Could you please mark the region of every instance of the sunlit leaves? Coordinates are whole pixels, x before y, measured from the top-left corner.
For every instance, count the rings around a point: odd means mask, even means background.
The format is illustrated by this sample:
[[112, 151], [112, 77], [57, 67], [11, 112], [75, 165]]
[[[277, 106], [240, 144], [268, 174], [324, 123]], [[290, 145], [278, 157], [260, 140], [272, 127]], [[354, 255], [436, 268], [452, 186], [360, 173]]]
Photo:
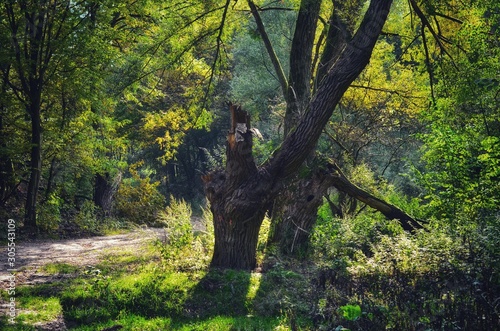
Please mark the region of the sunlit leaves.
[[484, 8], [478, 7], [473, 8], [464, 16], [466, 20], [460, 30], [456, 31], [455, 38], [460, 42], [461, 48], [454, 60], [459, 70], [454, 69], [450, 62], [444, 61], [441, 65], [441, 69], [438, 73], [441, 80], [437, 87], [436, 107], [427, 113], [425, 118], [430, 128], [429, 133], [422, 136], [425, 143], [423, 159], [426, 165], [426, 172], [420, 176], [425, 185], [430, 208], [434, 213], [454, 224], [462, 226], [483, 226], [495, 218], [498, 208], [500, 194], [499, 177], [500, 156], [498, 152], [500, 132], [498, 124], [499, 111], [498, 104], [498, 74], [500, 67], [498, 48], [498, 33], [492, 33], [491, 26], [483, 14]]

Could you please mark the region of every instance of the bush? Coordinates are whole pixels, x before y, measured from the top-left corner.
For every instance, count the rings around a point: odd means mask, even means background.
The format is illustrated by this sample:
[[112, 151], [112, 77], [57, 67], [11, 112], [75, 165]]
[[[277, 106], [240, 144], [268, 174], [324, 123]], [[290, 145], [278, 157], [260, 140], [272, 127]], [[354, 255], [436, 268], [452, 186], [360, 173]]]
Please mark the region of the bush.
[[[430, 231], [422, 231], [413, 236], [402, 232], [390, 232], [375, 219], [369, 220], [369, 215], [361, 215], [353, 219], [338, 219], [330, 223], [334, 235], [329, 237], [324, 234], [328, 229], [327, 224], [321, 224], [315, 231], [316, 260], [320, 263], [318, 309], [323, 327], [334, 328], [340, 325], [354, 330], [382, 330], [391, 329], [400, 330], [443, 329], [448, 330], [460, 328], [473, 329], [496, 329], [499, 315], [494, 306], [500, 296], [498, 275], [489, 263], [491, 256], [483, 256], [488, 250], [484, 248], [491, 238], [478, 236], [474, 242], [465, 242], [448, 234], [446, 228], [429, 226]], [[346, 318], [345, 305], [361, 307], [362, 314], [356, 319]]]
[[40, 229], [44, 232], [51, 233], [57, 230], [61, 221], [61, 209], [63, 204], [63, 200], [58, 196], [52, 192], [49, 197], [44, 203], [39, 206], [37, 216], [37, 224]]
[[137, 168], [143, 163], [138, 163], [131, 166], [129, 170], [132, 178], [124, 179], [117, 192], [116, 196], [115, 209], [117, 216], [122, 217], [133, 223], [154, 225], [157, 218], [157, 214], [164, 205], [164, 198], [158, 190], [159, 182], [151, 182], [149, 177], [142, 178]]
[[158, 214], [158, 221], [165, 226], [167, 236], [163, 242], [159, 242], [158, 245], [167, 268], [172, 268], [180, 271], [191, 270], [196, 270], [205, 268], [210, 260], [210, 253], [213, 248], [213, 227], [210, 227], [211, 222], [206, 224], [206, 230], [195, 234], [191, 222], [192, 211], [190, 205], [183, 200], [177, 200], [171, 197], [171, 204]]
[[78, 213], [74, 217], [73, 221], [78, 227], [81, 231], [88, 233], [93, 233], [91, 234], [99, 233], [100, 227], [98, 216], [98, 208], [93, 201], [86, 200], [82, 205]]

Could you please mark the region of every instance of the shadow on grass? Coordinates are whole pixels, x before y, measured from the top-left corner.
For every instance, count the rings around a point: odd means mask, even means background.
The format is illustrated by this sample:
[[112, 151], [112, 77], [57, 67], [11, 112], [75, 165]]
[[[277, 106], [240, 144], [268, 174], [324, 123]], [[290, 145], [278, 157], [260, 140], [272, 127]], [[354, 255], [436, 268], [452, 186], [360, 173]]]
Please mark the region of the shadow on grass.
[[[107, 276], [105, 272], [92, 274], [73, 279], [68, 279], [63, 283], [57, 283], [20, 287], [19, 295], [26, 299], [35, 298], [41, 302], [57, 299], [59, 309], [68, 330], [103, 330], [121, 325], [125, 330], [272, 330], [279, 325], [292, 325], [283, 316], [283, 312], [289, 317], [294, 314], [295, 301], [300, 293], [297, 289], [299, 279], [297, 275], [281, 269], [262, 274], [235, 270], [213, 269], [205, 271], [175, 272], [152, 268], [128, 273], [121, 270]], [[16, 327], [7, 328], [6, 320], [0, 321], [1, 330], [35, 330], [32, 326], [22, 323], [22, 318]]]
[[269, 325], [278, 323], [275, 318], [260, 319], [251, 315], [254, 295], [259, 282], [252, 283], [252, 274], [244, 271], [212, 269], [207, 272], [190, 273], [176, 272], [145, 272], [141, 274], [123, 275], [116, 278], [97, 276], [85, 284], [80, 284], [62, 293], [60, 298], [67, 327], [86, 330], [83, 326], [106, 327], [120, 321], [128, 324], [127, 318], [132, 318], [135, 324], [140, 318], [149, 321], [158, 319], [170, 325], [170, 329], [179, 330], [219, 330], [217, 324], [223, 330], [268, 330]]
[[220, 315], [229, 316], [244, 316], [249, 314], [249, 303], [247, 299], [251, 278], [251, 273], [243, 271], [224, 269], [210, 269], [192, 290], [189, 297], [185, 302], [183, 316], [191, 318], [203, 318]]

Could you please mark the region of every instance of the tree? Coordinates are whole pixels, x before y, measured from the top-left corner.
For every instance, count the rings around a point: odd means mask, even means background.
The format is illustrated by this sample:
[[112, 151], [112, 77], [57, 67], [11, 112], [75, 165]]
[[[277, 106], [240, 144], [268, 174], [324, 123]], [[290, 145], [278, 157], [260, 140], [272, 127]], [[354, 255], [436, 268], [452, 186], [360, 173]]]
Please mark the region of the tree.
[[[329, 65], [329, 69], [319, 84], [313, 97], [307, 104], [305, 114], [295, 127], [287, 136], [281, 146], [263, 166], [257, 167], [252, 156], [252, 133], [248, 114], [239, 107], [231, 105], [232, 122], [228, 137], [226, 168], [212, 173], [204, 177], [206, 190], [214, 218], [215, 244], [212, 266], [250, 269], [255, 266], [255, 254], [258, 232], [265, 214], [287, 178], [295, 174], [317, 142], [334, 109], [347, 89], [368, 63], [374, 46], [381, 32], [391, 5], [391, 1], [372, 1], [369, 6], [356, 32], [335, 61]], [[316, 8], [318, 1], [305, 1], [301, 2], [301, 10]], [[296, 25], [296, 30], [308, 30], [314, 20], [305, 20], [304, 26]]]
[[[137, 153], [137, 149], [127, 150], [126, 142], [137, 142], [135, 133], [139, 131], [150, 138], [146, 144], [136, 144], [143, 149], [153, 146], [171, 157], [182, 139], [185, 129], [207, 120], [206, 115], [196, 107], [205, 91], [201, 88], [200, 80], [208, 71], [203, 61], [194, 58], [191, 53], [195, 43], [200, 53], [203, 46], [197, 33], [201, 25], [209, 29], [213, 28], [212, 24], [186, 20], [196, 15], [201, 21], [206, 15], [198, 15], [201, 6], [210, 13], [212, 9], [201, 1], [195, 6], [182, 6], [182, 16], [159, 2], [141, 1], [74, 2], [62, 0], [8, 2], [1, 5], [0, 19], [1, 31], [0, 67], [2, 83], [0, 93], [0, 130], [2, 137], [0, 148], [0, 185], [2, 207], [12, 198], [26, 195], [24, 224], [32, 232], [37, 232], [37, 214], [50, 216], [55, 210], [44, 213], [44, 205], [56, 200], [58, 209], [78, 209], [83, 199], [92, 201], [109, 216], [113, 196], [120, 173], [126, 168], [127, 156]], [[188, 31], [193, 38], [180, 42], [177, 35]], [[152, 138], [152, 125], [159, 132]], [[190, 99], [191, 105], [181, 104]], [[208, 31], [200, 31], [200, 35], [206, 35]], [[172, 79], [176, 74], [182, 78]]]
[[[453, 227], [453, 232], [468, 235], [473, 231], [480, 231], [498, 226], [498, 200], [500, 196], [499, 175], [499, 143], [500, 139], [499, 120], [499, 89], [500, 83], [498, 75], [500, 67], [498, 46], [499, 42], [499, 5], [487, 1], [474, 7], [473, 11], [462, 14], [465, 22], [460, 29], [456, 29], [453, 38], [459, 46], [453, 58], [444, 58], [432, 63], [435, 78], [434, 99], [435, 103], [431, 109], [425, 113], [424, 121], [430, 128], [420, 135], [424, 143], [422, 150], [423, 171], [418, 174], [419, 181], [425, 190], [429, 213], [441, 221], [445, 221]], [[459, 71], [454, 68], [459, 67]]]
[[13, 59], [12, 65], [2, 64], [4, 83], [8, 85], [10, 94], [16, 97], [30, 119], [30, 136], [29, 178], [25, 208], [25, 225], [32, 232], [36, 231], [36, 209], [38, 192], [41, 178], [42, 164], [42, 109], [48, 107], [47, 101], [43, 97], [48, 77], [53, 74], [53, 59], [56, 52], [61, 50], [66, 41], [71, 38], [70, 27], [75, 23], [72, 19], [70, 2], [64, 1], [47, 1], [42, 4], [32, 1], [26, 2], [5, 2], [2, 9], [2, 22], [9, 33], [8, 42], [2, 59]]

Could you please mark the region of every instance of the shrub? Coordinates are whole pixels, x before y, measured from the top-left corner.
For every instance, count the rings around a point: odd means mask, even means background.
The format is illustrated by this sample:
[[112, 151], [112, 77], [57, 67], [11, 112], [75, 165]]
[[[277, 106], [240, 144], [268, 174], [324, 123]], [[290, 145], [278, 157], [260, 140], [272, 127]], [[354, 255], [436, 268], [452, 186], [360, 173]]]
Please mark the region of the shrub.
[[98, 216], [98, 208], [93, 201], [87, 200], [83, 202], [83, 203], [78, 213], [74, 217], [73, 221], [78, 227], [81, 230], [88, 233], [99, 233], [100, 227]]
[[210, 260], [209, 252], [211, 252], [213, 245], [213, 227], [210, 227], [211, 222], [206, 224], [206, 231], [198, 232], [195, 236], [191, 222], [192, 211], [190, 205], [183, 200], [177, 200], [171, 197], [170, 205], [166, 207], [164, 211], [160, 212], [158, 216], [158, 221], [165, 226], [167, 236], [164, 241], [158, 243], [159, 248], [167, 268], [172, 268], [178, 270], [196, 270], [205, 268]]
[[131, 166], [129, 170], [131, 177], [124, 179], [118, 190], [116, 195], [115, 210], [118, 216], [125, 218], [133, 223], [154, 225], [156, 220], [157, 213], [160, 211], [164, 204], [164, 198], [158, 190], [159, 182], [151, 182], [149, 177], [142, 178], [137, 168], [142, 164], [142, 161]]
[[50, 233], [57, 230], [61, 221], [61, 208], [63, 204], [63, 200], [58, 196], [54, 193], [52, 193], [45, 202], [40, 205], [38, 209], [37, 222], [38, 227], [44, 232]]
[[[433, 227], [431, 223], [428, 231], [422, 231], [412, 236], [402, 232], [389, 232], [372, 220], [371, 231], [358, 225], [363, 224], [370, 229], [370, 223], [365, 215], [350, 219], [339, 219], [330, 226], [335, 228], [335, 235], [329, 237], [325, 235], [321, 236], [321, 241], [316, 242], [316, 258], [321, 267], [318, 280], [321, 295], [318, 304], [321, 320], [329, 328], [334, 328], [339, 325], [356, 330], [380, 330], [455, 329], [459, 328], [476, 329], [494, 329], [499, 319], [494, 307], [499, 297], [499, 282], [494, 268], [483, 261], [491, 261], [491, 257], [481, 256], [486, 252], [479, 236], [475, 242], [465, 242], [449, 235], [446, 228]], [[345, 315], [345, 305], [360, 307], [362, 312], [359, 318], [353, 319]], [[323, 224], [317, 230], [325, 231], [327, 224]], [[375, 237], [366, 236], [375, 233]], [[318, 232], [314, 238], [318, 239]]]

